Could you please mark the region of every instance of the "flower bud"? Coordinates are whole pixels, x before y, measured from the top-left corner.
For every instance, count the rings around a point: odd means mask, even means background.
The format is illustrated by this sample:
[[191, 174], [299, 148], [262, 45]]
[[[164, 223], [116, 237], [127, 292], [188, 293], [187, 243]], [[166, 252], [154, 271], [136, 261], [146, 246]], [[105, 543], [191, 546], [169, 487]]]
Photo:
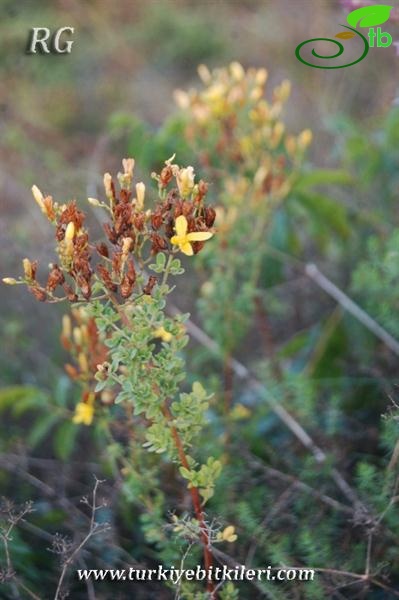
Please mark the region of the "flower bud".
[[88, 200], [88, 201], [92, 206], [97, 207], [101, 206], [101, 204], [99, 200], [98, 199], [89, 197]]
[[185, 92], [179, 89], [178, 89], [174, 91], [174, 97], [175, 101], [179, 108], [183, 109], [184, 110], [190, 107], [190, 100], [189, 95]]
[[32, 280], [33, 277], [32, 264], [28, 258], [24, 258], [22, 262], [23, 264], [24, 273], [25, 277], [29, 280]]
[[256, 102], [261, 98], [263, 94], [263, 90], [262, 87], [258, 86], [257, 86], [253, 88], [250, 94], [250, 99]]
[[133, 177], [133, 172], [135, 164], [135, 160], [132, 158], [125, 158], [121, 161], [124, 169], [124, 173], [126, 177], [127, 175], [131, 180]]
[[136, 184], [136, 195], [137, 201], [136, 206], [137, 210], [143, 210], [144, 206], [145, 188], [145, 184], [142, 182], [140, 182]]
[[82, 344], [82, 335], [81, 331], [79, 327], [74, 327], [73, 332], [73, 336], [75, 344], [79, 346]]
[[42, 193], [39, 188], [35, 185], [33, 185], [31, 189], [35, 200], [39, 206], [43, 213], [46, 213], [44, 202], [44, 198]]
[[211, 79], [211, 74], [207, 66], [201, 63], [198, 67], [197, 71], [199, 76], [203, 82], [203, 83], [208, 84], [210, 83]]
[[255, 83], [259, 86], [264, 86], [267, 80], [268, 74], [267, 70], [263, 68], [261, 68], [256, 72], [255, 79]]
[[239, 82], [240, 80], [241, 82], [245, 75], [245, 72], [242, 66], [239, 62], [232, 62], [230, 65], [230, 71], [234, 79]]
[[73, 254], [73, 239], [75, 235], [75, 226], [73, 222], [74, 221], [70, 221], [67, 226], [66, 228], [64, 237], [66, 249], [66, 253], [70, 258]]
[[80, 352], [78, 356], [78, 361], [80, 369], [82, 373], [87, 373], [89, 369], [89, 367], [86, 355], [82, 352]]
[[69, 316], [70, 315], [63, 315], [62, 320], [62, 335], [66, 338], [70, 338], [71, 336], [71, 320]]
[[275, 99], [282, 103], [286, 102], [286, 101], [289, 97], [291, 93], [291, 82], [286, 79], [281, 82], [281, 84], [274, 89], [274, 95]]
[[187, 167], [179, 170], [176, 174], [176, 180], [178, 187], [180, 193], [182, 197], [186, 197], [190, 195], [194, 187], [194, 183], [195, 175], [194, 170], [192, 166]]
[[104, 184], [105, 192], [108, 199], [112, 199], [113, 197], [112, 184], [112, 177], [109, 173], [105, 173], [104, 176], [103, 180]]
[[10, 277], [6, 277], [2, 279], [3, 283], [9, 285], [14, 285], [18, 283], [18, 281], [14, 278]]
[[73, 222], [74, 221], [70, 221], [67, 226], [65, 232], [65, 241], [69, 242], [73, 240], [75, 233], [75, 226]]

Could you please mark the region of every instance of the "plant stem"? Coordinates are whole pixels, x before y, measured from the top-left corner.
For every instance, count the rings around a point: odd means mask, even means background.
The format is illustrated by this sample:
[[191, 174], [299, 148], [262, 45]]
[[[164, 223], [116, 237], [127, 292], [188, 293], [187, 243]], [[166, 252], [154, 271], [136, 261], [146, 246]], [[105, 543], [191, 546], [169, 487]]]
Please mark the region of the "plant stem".
[[[210, 541], [209, 534], [201, 504], [200, 495], [197, 487], [191, 487], [190, 492], [195, 513], [200, 526], [201, 534], [201, 539], [203, 544], [204, 564], [205, 568], [208, 572], [213, 563], [213, 556], [210, 547]], [[191, 470], [188, 461], [183, 445], [178, 432], [176, 428], [173, 424], [173, 416], [165, 402], [162, 411], [170, 426], [171, 432], [182, 466], [189, 471]], [[207, 579], [207, 591], [209, 592], [211, 600], [218, 600], [213, 581]]]
[[[194, 511], [201, 530], [201, 540], [203, 544], [204, 566], [208, 573], [213, 563], [213, 556], [210, 547], [210, 539], [208, 529], [205, 520], [198, 488], [192, 486], [190, 490]], [[165, 402], [161, 410], [170, 427], [173, 440], [176, 447], [181, 465], [188, 470], [191, 471], [183, 445], [178, 432], [176, 428], [173, 424], [173, 417], [168, 406]], [[131, 329], [131, 325], [128, 318], [119, 304], [114, 294], [108, 292], [109, 297], [120, 317], [122, 322]], [[207, 582], [207, 590], [210, 595], [210, 600], [217, 600], [217, 593], [213, 581], [209, 579]], [[170, 266], [173, 256], [169, 255], [163, 278], [162, 284], [166, 283], [169, 273]]]

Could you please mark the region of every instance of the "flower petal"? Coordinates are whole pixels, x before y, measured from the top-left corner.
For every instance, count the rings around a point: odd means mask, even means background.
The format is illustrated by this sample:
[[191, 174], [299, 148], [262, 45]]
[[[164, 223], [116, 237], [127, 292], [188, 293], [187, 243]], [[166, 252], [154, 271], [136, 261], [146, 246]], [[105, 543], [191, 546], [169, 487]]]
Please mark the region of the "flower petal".
[[177, 236], [183, 237], [186, 235], [188, 223], [186, 217], [183, 215], [181, 215], [176, 218], [175, 223], [175, 229]]
[[189, 256], [191, 256], [194, 254], [193, 249], [190, 243], [189, 242], [185, 242], [185, 243], [180, 245], [180, 250], [185, 254]]
[[199, 232], [192, 232], [186, 235], [187, 240], [192, 241], [204, 241], [210, 239], [213, 235], [213, 233], [211, 232], [197, 231]]
[[170, 241], [171, 241], [171, 243], [175, 245], [179, 245], [181, 240], [181, 238], [180, 237], [176, 235], [177, 236], [173, 236]]

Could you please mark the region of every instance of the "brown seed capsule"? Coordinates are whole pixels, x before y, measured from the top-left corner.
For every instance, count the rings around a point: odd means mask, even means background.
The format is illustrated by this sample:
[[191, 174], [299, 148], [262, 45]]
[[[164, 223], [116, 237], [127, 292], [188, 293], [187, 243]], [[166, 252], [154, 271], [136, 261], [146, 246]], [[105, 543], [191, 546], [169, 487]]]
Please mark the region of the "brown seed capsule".
[[51, 196], [48, 196], [43, 199], [44, 211], [50, 221], [54, 221], [56, 217], [53, 204], [53, 200]]
[[82, 211], [78, 210], [76, 205], [76, 201], [69, 202], [59, 218], [59, 224], [67, 226], [71, 222], [73, 222], [75, 231], [79, 231], [82, 227], [85, 217], [84, 213]]
[[79, 373], [75, 366], [72, 365], [68, 363], [64, 365], [64, 367], [66, 372], [71, 379], [75, 379], [75, 380], [79, 378]]
[[110, 224], [106, 223], [103, 227], [106, 235], [109, 240], [112, 244], [116, 244], [118, 240], [118, 236], [114, 228]]
[[99, 255], [107, 258], [109, 257], [109, 253], [107, 245], [103, 242], [100, 243], [96, 245], [96, 249]]
[[205, 214], [205, 222], [207, 227], [209, 228], [213, 226], [216, 218], [216, 212], [214, 208], [210, 206], [209, 206], [204, 209]]
[[132, 218], [132, 222], [138, 231], [142, 231], [144, 226], [145, 220], [145, 214], [143, 213], [135, 213]]
[[134, 284], [136, 280], [136, 272], [134, 263], [133, 259], [130, 259], [128, 263], [127, 276], [132, 283]]
[[175, 235], [174, 225], [175, 221], [173, 218], [170, 218], [166, 224], [165, 225], [165, 233], [167, 237], [169, 239]]
[[174, 219], [175, 219], [183, 214], [183, 201], [179, 199], [178, 199], [174, 202], [173, 211], [173, 215]]
[[207, 194], [208, 190], [208, 183], [205, 182], [201, 179], [198, 184], [198, 188], [199, 194], [201, 197], [201, 199]]
[[151, 224], [153, 228], [153, 229], [157, 230], [162, 227], [163, 221], [163, 216], [159, 208], [151, 215]]
[[41, 288], [29, 287], [27, 288], [38, 301], [45, 302], [47, 298], [47, 296], [45, 290]]
[[134, 283], [130, 281], [128, 275], [125, 275], [122, 280], [120, 287], [120, 293], [122, 297], [122, 298], [126, 299], [127, 298], [131, 295], [134, 285]]
[[97, 268], [98, 273], [104, 284], [107, 289], [113, 292], [117, 292], [117, 285], [113, 283], [111, 276], [107, 269], [102, 265], [98, 265]]
[[201, 251], [205, 244], [203, 243], [205, 242], [193, 242], [192, 245], [194, 253], [194, 255], [198, 254]]
[[51, 291], [52, 292], [55, 290], [58, 285], [62, 285], [64, 283], [65, 279], [65, 278], [62, 271], [61, 270], [58, 266], [59, 265], [54, 264], [49, 274], [47, 282], [47, 290]]
[[122, 262], [122, 251], [119, 251], [119, 250], [114, 252], [112, 259], [112, 264], [113, 272], [115, 273], [116, 277], [119, 277], [121, 273], [120, 274]]
[[127, 204], [129, 201], [132, 193], [125, 189], [122, 189], [120, 192], [120, 202], [123, 204]]
[[192, 202], [184, 201], [183, 200], [182, 207], [182, 214], [187, 217], [187, 218], [191, 216], [194, 210], [194, 206]]
[[70, 351], [70, 350], [72, 346], [70, 339], [69, 339], [63, 335], [61, 335], [60, 338], [61, 343], [65, 350]]
[[154, 287], [157, 283], [157, 277], [150, 275], [147, 284], [144, 286], [143, 290], [144, 294], [149, 295], [151, 295], [152, 291]]
[[172, 169], [170, 165], [167, 165], [167, 166], [163, 168], [160, 174], [160, 182], [162, 186], [162, 187], [166, 187], [169, 183], [173, 177], [173, 173]]
[[77, 279], [77, 283], [80, 289], [80, 291], [83, 296], [86, 300], [89, 300], [91, 296], [91, 289], [90, 282], [85, 279], [84, 277], [78, 277]]
[[159, 234], [153, 233], [152, 235], [151, 233], [151, 238], [152, 242], [151, 251], [154, 255], [161, 251], [167, 249], [167, 243]]
[[64, 282], [63, 286], [67, 299], [71, 302], [75, 302], [78, 300], [78, 296], [77, 295], [69, 284], [65, 283]]

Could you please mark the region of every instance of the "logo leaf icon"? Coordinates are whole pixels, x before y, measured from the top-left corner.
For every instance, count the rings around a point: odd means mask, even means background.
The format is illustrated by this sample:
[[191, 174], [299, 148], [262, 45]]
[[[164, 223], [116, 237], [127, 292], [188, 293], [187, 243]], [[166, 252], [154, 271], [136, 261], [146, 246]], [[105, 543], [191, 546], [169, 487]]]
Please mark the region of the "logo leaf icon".
[[357, 35], [353, 32], [349, 31], [345, 32], [341, 32], [335, 35], [336, 38], [343, 39], [350, 39], [356, 36]]
[[357, 9], [349, 13], [347, 17], [347, 21], [352, 27], [356, 28], [357, 26], [362, 27], [372, 27], [380, 25], [386, 22], [389, 18], [393, 6], [387, 5], [374, 5]]

